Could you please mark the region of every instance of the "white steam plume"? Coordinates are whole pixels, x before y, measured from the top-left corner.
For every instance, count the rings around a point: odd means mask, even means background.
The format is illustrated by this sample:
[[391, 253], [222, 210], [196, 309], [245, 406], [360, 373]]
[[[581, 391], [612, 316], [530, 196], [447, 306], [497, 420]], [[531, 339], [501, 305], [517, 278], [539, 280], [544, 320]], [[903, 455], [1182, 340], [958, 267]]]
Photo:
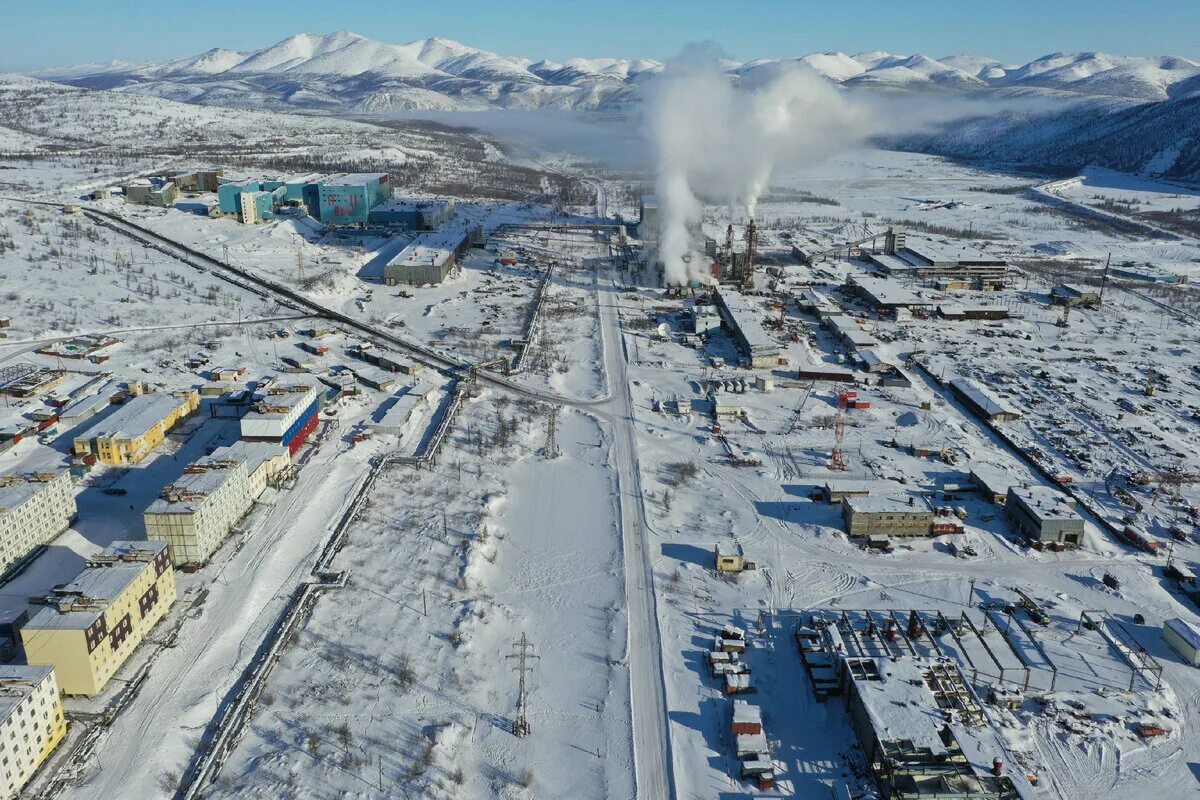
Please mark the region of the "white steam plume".
[[873, 132], [872, 116], [866, 106], [854, 101], [823, 79], [801, 67], [785, 69], [757, 84], [736, 88], [710, 52], [698, 58], [694, 50], [669, 66], [648, 89], [646, 129], [657, 163], [656, 187], [660, 230], [659, 257], [664, 265], [666, 283], [679, 285], [709, 277], [704, 256], [694, 252], [695, 231], [702, 221], [703, 199], [727, 198], [731, 206], [744, 207], [751, 218], [775, 168], [791, 168], [815, 163], [840, 150], [856, 146]]

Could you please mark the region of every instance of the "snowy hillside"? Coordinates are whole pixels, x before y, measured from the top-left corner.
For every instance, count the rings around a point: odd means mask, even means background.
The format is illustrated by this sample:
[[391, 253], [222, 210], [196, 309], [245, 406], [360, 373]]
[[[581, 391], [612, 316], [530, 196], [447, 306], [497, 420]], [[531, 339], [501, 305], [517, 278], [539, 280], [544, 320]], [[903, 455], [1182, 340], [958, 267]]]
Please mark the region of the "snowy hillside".
[[[429, 38], [395, 46], [343, 31], [327, 35], [297, 34], [265, 49], [245, 53], [221, 48], [159, 64], [105, 64], [43, 71], [38, 77], [90, 88], [110, 88], [203, 104], [261, 108], [383, 112], [393, 109], [553, 108], [587, 110], [617, 110], [638, 99], [630, 89], [662, 69], [662, 63], [648, 59], [574, 58], [559, 62], [501, 55], [443, 38]], [[852, 56], [839, 52], [817, 53], [791, 58], [724, 62], [732, 78], [753, 81], [786, 68], [806, 68], [837, 84], [883, 91], [980, 93], [1013, 87], [1083, 97], [1105, 96], [1135, 100], [1163, 100], [1175, 94], [1175, 86], [1200, 74], [1200, 64], [1179, 57], [1133, 58], [1096, 53], [1052, 54], [1023, 65], [1006, 65], [985, 56], [959, 55], [936, 59], [923, 54], [898, 55], [878, 50]]]
[[886, 143], [905, 149], [1033, 169], [1076, 173], [1088, 166], [1102, 166], [1125, 172], [1146, 174], [1187, 183], [1200, 183], [1200, 94], [1124, 107], [1100, 101], [1085, 102], [1051, 113], [1007, 113], [960, 120], [934, 132], [894, 139]]

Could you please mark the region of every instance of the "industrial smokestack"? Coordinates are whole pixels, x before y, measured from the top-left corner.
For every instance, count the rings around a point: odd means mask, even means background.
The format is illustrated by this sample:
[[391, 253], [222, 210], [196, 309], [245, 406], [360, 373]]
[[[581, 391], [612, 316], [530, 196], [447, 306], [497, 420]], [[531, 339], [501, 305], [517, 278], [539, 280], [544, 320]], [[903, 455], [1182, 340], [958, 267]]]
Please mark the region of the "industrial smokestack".
[[731, 206], [744, 207], [753, 220], [759, 199], [777, 167], [797, 167], [815, 163], [839, 150], [853, 147], [872, 133], [871, 117], [864, 106], [855, 103], [825, 80], [800, 67], [786, 70], [759, 84], [737, 89], [719, 66], [716, 52], [693, 46], [648, 86], [646, 131], [657, 161], [656, 191], [659, 204], [660, 230], [659, 255], [667, 284], [684, 285], [693, 280], [708, 281], [702, 258], [685, 259], [693, 250], [693, 233], [702, 223], [703, 199], [728, 198]]

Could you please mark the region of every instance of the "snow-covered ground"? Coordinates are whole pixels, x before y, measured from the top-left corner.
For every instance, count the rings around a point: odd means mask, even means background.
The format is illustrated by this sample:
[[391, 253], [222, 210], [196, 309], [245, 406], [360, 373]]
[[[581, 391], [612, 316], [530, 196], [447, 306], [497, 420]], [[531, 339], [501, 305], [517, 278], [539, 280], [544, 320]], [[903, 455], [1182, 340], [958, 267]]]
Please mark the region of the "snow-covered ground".
[[[515, 358], [543, 291], [522, 371], [503, 380], [486, 375], [468, 389], [437, 457], [425, 467], [384, 466], [329, 569], [346, 572], [346, 587], [321, 593], [284, 650], [209, 792], [212, 797], [723, 797], [750, 794], [729, 751], [728, 703], [703, 663], [714, 629], [731, 622], [747, 630], [753, 679], [780, 771], [780, 787], [764, 796], [819, 797], [833, 781], [870, 786], [841, 701], [816, 701], [792, 639], [798, 619], [812, 610], [938, 611], [984, 623], [984, 604], [1013, 602], [1018, 588], [1041, 601], [1053, 623], [1035, 634], [1063, 676], [1052, 693], [1041, 669], [1019, 711], [990, 710], [992, 740], [1040, 782], [1032, 797], [1191, 796], [1200, 676], [1165, 647], [1158, 630], [1166, 617], [1200, 618], [1165, 570], [1166, 556], [1190, 565], [1200, 559], [1189, 508], [1200, 505], [1197, 483], [1160, 492], [1125, 481], [1132, 472], [1200, 471], [1200, 393], [1193, 293], [1111, 284], [1102, 309], [1074, 309], [1065, 329], [1047, 296], [1052, 281], [1096, 275], [1106, 257], [1192, 266], [1200, 257], [1196, 240], [1144, 238], [1062, 213], [1023, 191], [1038, 180], [969, 169], [930, 157], [866, 150], [778, 179], [760, 208], [763, 268], [774, 269], [779, 298], [754, 297], [789, 363], [768, 370], [714, 369], [713, 355], [736, 364], [736, 347], [725, 333], [699, 344], [682, 339], [682, 301], [613, 271], [608, 243], [593, 232], [511, 228], [550, 219], [550, 208], [508, 202], [463, 203], [459, 212], [491, 235], [440, 287], [384, 287], [378, 278], [404, 238], [337, 241], [294, 219], [258, 226], [103, 201], [102, 206], [158, 233], [302, 292], [327, 308], [474, 363]], [[292, 490], [270, 492], [208, 567], [180, 578], [181, 600], [119, 679], [149, 665], [140, 693], [104, 731], [78, 716], [111, 701], [70, 702], [74, 735], [41, 779], [64, 778], [63, 797], [171, 797], [213, 718], [378, 457], [414, 448], [413, 436], [359, 435], [395, 392], [362, 388], [324, 418]], [[208, 374], [184, 363], [202, 351], [213, 366], [246, 366], [249, 381], [280, 370], [315, 321], [57, 208], [0, 201], [0, 290], [13, 323], [0, 343], [0, 366], [26, 362], [71, 370], [55, 393], [65, 397], [96, 377], [146, 380], [162, 390], [198, 386]], [[842, 256], [810, 268], [793, 261], [789, 243], [803, 236], [836, 248], [899, 223], [945, 244], [963, 238], [1028, 270], [1013, 290], [984, 294], [909, 287], [936, 302], [1005, 305], [1013, 318], [993, 323], [878, 319], [837, 287], [867, 267]], [[140, 510], [195, 456], [235, 435], [234, 423], [208, 418], [209, 402], [149, 460], [129, 469], [98, 468], [79, 482], [80, 520], [3, 591], [5, 610], [71, 577], [87, 555], [114, 538], [140, 534]], [[838, 385], [794, 380], [798, 364], [849, 368], [842, 345], [789, 299], [808, 286], [847, 308], [880, 342], [879, 355], [899, 365], [915, 354], [911, 388], [859, 386], [870, 407], [847, 412], [847, 474], [829, 471]], [[843, 534], [839, 508], [812, 497], [829, 477], [871, 479], [963, 509], [966, 533], [900, 543], [891, 554], [871, 553]], [[1063, 554], [1029, 550], [996, 504], [960, 488], [976, 463], [1049, 488], [1031, 457], [1089, 504], [1086, 545]], [[125, 163], [97, 158], [103, 173], [91, 179], [86, 152], [13, 162], [5, 193], [66, 200], [93, 183], [162, 165], [157, 153]], [[1164, 688], [1127, 690], [1127, 672], [1109, 645], [1076, 629], [1083, 610], [1107, 611], [1163, 668]], [[933, 376], [967, 375], [998, 387], [1025, 415], [1002, 426], [1024, 455], [966, 413]], [[1176, 188], [1089, 172], [1075, 201], [1092, 203], [1091, 193], [1165, 210], [1196, 199]], [[747, 413], [714, 433], [705, 398], [713, 379], [774, 377], [775, 390], [722, 393]], [[91, 331], [117, 337], [101, 364], [34, 354], [47, 341]], [[320, 119], [315, 147], [347, 136], [344, 154], [387, 146], [376, 130]], [[348, 352], [362, 334], [334, 333], [310, 369], [327, 377], [359, 364]], [[531, 645], [526, 737], [513, 736], [518, 709], [515, 644], [524, 634]], [[733, 579], [714, 574], [713, 546], [737, 542], [760, 567]], [[1159, 555], [1132, 551], [1103, 528], [1130, 516], [1160, 544]], [[0, 456], [9, 468], [49, 447], [65, 455], [73, 430], [45, 442], [25, 441]], [[0, 407], [0, 429], [46, 406], [37, 397]], [[96, 729], [95, 749], [62, 767], [71, 744]], [[242, 125], [230, 112], [205, 109], [197, 124]], [[1143, 720], [1164, 725], [1167, 736], [1143, 741], [1132, 729]], [[51, 125], [39, 115], [17, 137], [49, 136]], [[145, 98], [122, 94], [125, 113], [147, 113]], [[59, 110], [83, 93], [61, 88], [50, 104]], [[724, 209], [709, 208], [709, 233], [724, 230]], [[440, 414], [421, 416], [422, 440]], [[596, 192], [628, 197], [628, 185]]]

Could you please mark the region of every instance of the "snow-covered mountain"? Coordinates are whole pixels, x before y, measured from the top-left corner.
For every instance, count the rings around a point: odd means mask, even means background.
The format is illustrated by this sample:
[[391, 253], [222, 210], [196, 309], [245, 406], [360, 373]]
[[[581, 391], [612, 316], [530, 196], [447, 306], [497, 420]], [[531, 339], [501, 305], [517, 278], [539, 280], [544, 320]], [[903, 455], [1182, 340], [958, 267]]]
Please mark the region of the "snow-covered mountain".
[[[218, 48], [199, 55], [156, 64], [113, 63], [43, 71], [37, 77], [78, 86], [111, 89], [204, 104], [264, 108], [373, 113], [396, 109], [554, 108], [584, 110], [617, 110], [636, 100], [636, 86], [664, 68], [660, 61], [577, 57], [560, 63], [498, 54], [439, 37], [395, 45], [343, 31], [327, 35], [297, 34], [263, 50], [244, 52]], [[1005, 89], [1079, 97], [1110, 97], [1130, 101], [1155, 101], [1179, 96], [1180, 85], [1194, 87], [1200, 64], [1179, 57], [1135, 58], [1095, 53], [1053, 54], [1019, 66], [976, 55], [958, 55], [937, 59], [921, 54], [903, 55], [874, 51], [851, 56], [840, 52], [810, 54], [800, 57], [722, 63], [732, 79], [752, 82], [789, 68], [808, 69], [840, 85], [892, 92], [986, 93]]]

